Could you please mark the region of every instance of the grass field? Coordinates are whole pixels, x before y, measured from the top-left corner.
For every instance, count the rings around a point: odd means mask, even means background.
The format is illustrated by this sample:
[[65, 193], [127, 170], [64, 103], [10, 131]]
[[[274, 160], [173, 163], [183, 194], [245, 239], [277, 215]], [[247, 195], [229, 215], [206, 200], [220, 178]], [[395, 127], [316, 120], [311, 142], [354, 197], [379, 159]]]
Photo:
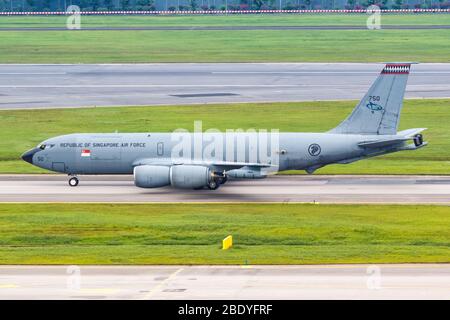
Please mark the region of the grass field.
[[[145, 62], [330, 62], [337, 61], [360, 62], [399, 61], [441, 62], [450, 62], [450, 30], [355, 30], [315, 31], [302, 30], [202, 31], [193, 31], [88, 31], [84, 32], [60, 31], [14, 31], [0, 32], [0, 63], [112, 63], [128, 62], [132, 63]], [[195, 16], [82, 16], [82, 27], [193, 26], [256, 26], [357, 25], [364, 26], [369, 15], [364, 14], [339, 15], [326, 14], [322, 15], [261, 15]], [[450, 25], [450, 14], [422, 14], [396, 15], [384, 14], [381, 23], [387, 25]], [[11, 17], [1, 16], [0, 21], [0, 28], [27, 27], [25, 28], [65, 27], [66, 17], [51, 16], [47, 17]]]
[[80, 31], [14, 31], [0, 32], [0, 63], [134, 63], [157, 62], [369, 62], [392, 61], [444, 62], [450, 62], [450, 30], [339, 30], [325, 31], [291, 30], [287, 31], [277, 30], [250, 30], [248, 31]]
[[[356, 26], [360, 25], [364, 26], [369, 16], [368, 14], [314, 14], [290, 15], [263, 14], [259, 15], [206, 15], [166, 16], [162, 15], [154, 16], [81, 16], [82, 27], [129, 27], [152, 26], [310, 26], [333, 25], [351, 25]], [[450, 25], [450, 14], [383, 14], [381, 18], [381, 23], [388, 25]], [[25, 27], [29, 28], [36, 27], [65, 27], [67, 17], [61, 16], [11, 16], [13, 17], [2, 16], [0, 19], [0, 28], [4, 28]]]
[[[368, 263], [439, 262], [450, 262], [450, 207], [444, 206], [332, 205], [278, 204], [173, 204], [119, 205], [97, 204], [0, 204], [0, 264], [262, 264]], [[221, 240], [229, 234], [233, 235], [235, 247], [227, 251], [221, 250]]]
[[[0, 173], [33, 173], [46, 172], [20, 160], [20, 154], [46, 139], [57, 135], [73, 133], [108, 132], [170, 132], [179, 127], [192, 131], [194, 120], [203, 120], [203, 130], [214, 128], [222, 130], [229, 129], [278, 129], [282, 132], [324, 132], [334, 127], [348, 115], [357, 101], [322, 102], [240, 104], [134, 107], [28, 110], [0, 111]], [[440, 99], [406, 100], [401, 119], [400, 129], [428, 127], [424, 134], [430, 145], [425, 148], [412, 152], [403, 152], [346, 165], [333, 165], [317, 170], [321, 174], [450, 174], [450, 128], [447, 121], [450, 115], [450, 100]]]

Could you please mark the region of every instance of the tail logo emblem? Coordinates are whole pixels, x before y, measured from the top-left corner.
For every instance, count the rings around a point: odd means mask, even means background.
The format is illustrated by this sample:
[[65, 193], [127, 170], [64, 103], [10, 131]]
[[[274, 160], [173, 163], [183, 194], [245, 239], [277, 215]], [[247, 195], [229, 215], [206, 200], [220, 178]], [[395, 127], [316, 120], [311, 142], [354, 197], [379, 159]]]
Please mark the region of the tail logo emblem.
[[311, 156], [318, 156], [321, 152], [321, 147], [317, 144], [312, 144], [308, 147], [308, 151]]
[[382, 111], [383, 109], [384, 108], [380, 105], [372, 102], [370, 102], [365, 106], [371, 111], [372, 115], [375, 111]]

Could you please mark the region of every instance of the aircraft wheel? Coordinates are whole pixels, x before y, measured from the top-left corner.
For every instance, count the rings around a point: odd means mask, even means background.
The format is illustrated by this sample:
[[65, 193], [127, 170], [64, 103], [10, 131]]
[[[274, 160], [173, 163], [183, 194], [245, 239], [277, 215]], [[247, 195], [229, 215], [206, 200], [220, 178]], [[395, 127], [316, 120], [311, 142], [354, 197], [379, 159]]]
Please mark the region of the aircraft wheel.
[[208, 187], [210, 190], [214, 190], [219, 189], [217, 188], [221, 185], [217, 182], [219, 181], [213, 180], [211, 180], [208, 185]]
[[70, 178], [68, 182], [69, 184], [69, 186], [73, 187], [77, 186], [79, 182], [78, 178], [74, 177]]

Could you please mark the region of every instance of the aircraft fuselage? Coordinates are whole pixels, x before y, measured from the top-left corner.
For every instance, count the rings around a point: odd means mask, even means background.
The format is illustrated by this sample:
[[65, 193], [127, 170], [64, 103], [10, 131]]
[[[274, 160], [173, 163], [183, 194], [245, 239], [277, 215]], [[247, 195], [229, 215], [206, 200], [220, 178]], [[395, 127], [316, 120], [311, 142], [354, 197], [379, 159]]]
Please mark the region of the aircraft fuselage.
[[[377, 136], [357, 135], [346, 135], [322, 133], [267, 133], [267, 139], [256, 139], [256, 143], [252, 143], [249, 135], [237, 133], [233, 138], [225, 134], [213, 134], [203, 133], [202, 139], [194, 134], [190, 134], [190, 151], [176, 156], [184, 159], [258, 163], [267, 163], [278, 167], [276, 171], [295, 170], [305, 170], [343, 161], [369, 156], [373, 154], [388, 153], [388, 149], [365, 149], [358, 146], [359, 142], [377, 139]], [[112, 134], [74, 134], [55, 137], [42, 142], [44, 149], [36, 148], [30, 151], [29, 162], [39, 167], [57, 172], [71, 174], [132, 174], [134, 168], [140, 160], [151, 159], [158, 161], [163, 161], [174, 158], [174, 148], [180, 149], [180, 140], [174, 141], [173, 134], [169, 133], [117, 133]], [[211, 153], [207, 152], [210, 145], [215, 143], [220, 152]]]

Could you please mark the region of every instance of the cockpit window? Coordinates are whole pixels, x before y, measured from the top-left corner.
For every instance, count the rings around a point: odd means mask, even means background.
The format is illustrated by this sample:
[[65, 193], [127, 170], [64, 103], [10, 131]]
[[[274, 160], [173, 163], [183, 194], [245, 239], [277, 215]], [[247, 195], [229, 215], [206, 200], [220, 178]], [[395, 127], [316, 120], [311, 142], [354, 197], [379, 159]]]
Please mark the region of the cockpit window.
[[37, 147], [42, 150], [48, 149], [51, 148], [52, 148], [56, 145], [54, 144], [39, 144]]
[[38, 144], [36, 148], [38, 148], [42, 150], [46, 150], [54, 147], [56, 145], [52, 143], [53, 144], [49, 144], [41, 143], [42, 144]]

